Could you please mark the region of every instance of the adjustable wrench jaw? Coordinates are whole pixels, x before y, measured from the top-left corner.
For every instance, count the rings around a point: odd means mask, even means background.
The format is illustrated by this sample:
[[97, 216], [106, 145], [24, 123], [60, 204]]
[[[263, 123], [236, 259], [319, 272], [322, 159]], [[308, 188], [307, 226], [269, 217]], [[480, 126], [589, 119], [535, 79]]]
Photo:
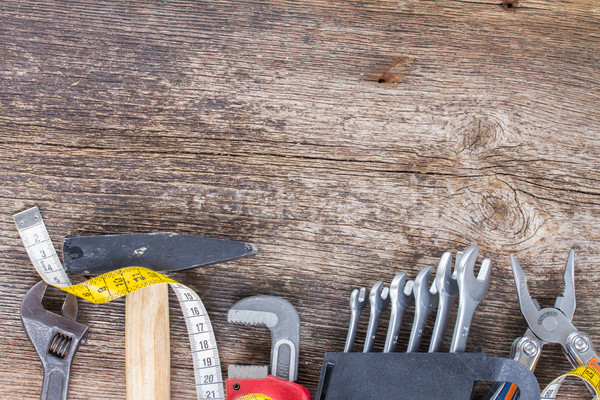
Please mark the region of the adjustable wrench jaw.
[[70, 294], [66, 298], [62, 307], [63, 317], [43, 309], [42, 302], [47, 286], [45, 282], [41, 281], [31, 288], [24, 298], [21, 305], [21, 318], [25, 332], [32, 343], [41, 360], [44, 371], [44, 380], [41, 395], [41, 399], [66, 399], [71, 362], [80, 343], [84, 342], [88, 327], [75, 321], [78, 307], [76, 297]]

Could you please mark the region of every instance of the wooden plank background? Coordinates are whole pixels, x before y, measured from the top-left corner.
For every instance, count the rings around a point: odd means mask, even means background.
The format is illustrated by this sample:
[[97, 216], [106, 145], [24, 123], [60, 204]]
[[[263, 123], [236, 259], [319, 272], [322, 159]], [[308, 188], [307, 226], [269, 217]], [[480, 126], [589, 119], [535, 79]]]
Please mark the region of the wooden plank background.
[[[475, 241], [493, 262], [493, 286], [474, 319], [468, 350], [480, 348], [490, 355], [508, 356], [512, 340], [525, 332], [508, 261], [509, 254], [516, 254], [530, 279], [531, 291], [548, 306], [558, 294], [568, 250], [575, 247], [577, 306], [573, 323], [599, 343], [600, 183], [600, 9], [598, 1], [454, 1], [201, 1], [115, 2], [83, 1], [0, 1], [0, 314], [0, 398], [38, 399], [42, 378], [41, 365], [22, 328], [19, 317], [20, 299], [37, 280], [10, 216], [37, 203], [58, 249], [64, 237], [79, 234], [170, 231], [252, 242], [261, 247], [257, 257], [171, 275], [195, 289], [204, 300], [215, 327], [223, 365], [268, 363], [269, 331], [231, 326], [226, 321], [227, 308], [242, 297], [259, 293], [283, 296], [297, 306], [302, 322], [299, 379], [314, 395], [324, 352], [342, 350], [349, 318], [348, 296], [352, 288], [390, 280], [400, 270], [414, 277], [421, 268], [436, 264], [443, 251], [457, 251]], [[89, 340], [77, 353], [71, 374], [70, 399], [124, 399], [124, 300], [101, 306], [80, 303], [81, 320], [90, 326]], [[172, 399], [194, 399], [193, 377], [183, 323], [172, 303]], [[536, 373], [542, 386], [570, 367], [558, 345], [547, 345]], [[586, 389], [576, 385], [562, 396], [566, 399], [587, 398]], [[400, 349], [407, 344], [410, 323], [404, 323]], [[375, 348], [382, 349], [384, 327]]]

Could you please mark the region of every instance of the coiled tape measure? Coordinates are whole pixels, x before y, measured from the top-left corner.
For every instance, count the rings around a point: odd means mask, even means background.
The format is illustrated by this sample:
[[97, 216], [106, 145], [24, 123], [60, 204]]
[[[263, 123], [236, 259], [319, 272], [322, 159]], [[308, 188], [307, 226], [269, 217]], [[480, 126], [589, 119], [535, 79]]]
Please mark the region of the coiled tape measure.
[[122, 268], [96, 277], [82, 283], [73, 285], [67, 275], [53, 245], [38, 208], [34, 207], [13, 216], [17, 228], [30, 259], [41, 278], [47, 283], [95, 304], [99, 304], [111, 301], [148, 286], [156, 284], [169, 284], [177, 296], [186, 324], [192, 355], [196, 389], [198, 399], [225, 399], [225, 394], [217, 345], [210, 319], [200, 298], [193, 290], [157, 272], [141, 267], [132, 267]]

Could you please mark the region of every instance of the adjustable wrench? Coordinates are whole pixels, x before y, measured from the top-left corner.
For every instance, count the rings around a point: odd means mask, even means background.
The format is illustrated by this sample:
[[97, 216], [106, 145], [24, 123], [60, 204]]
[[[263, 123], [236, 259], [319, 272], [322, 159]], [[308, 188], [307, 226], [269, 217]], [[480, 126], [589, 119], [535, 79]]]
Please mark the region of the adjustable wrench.
[[32, 287], [25, 296], [21, 304], [21, 317], [24, 329], [40, 358], [44, 369], [44, 377], [41, 395], [41, 400], [67, 400], [67, 395], [71, 362], [80, 343], [84, 343], [88, 327], [76, 321], [78, 310], [77, 300], [74, 295], [68, 294], [62, 306], [62, 316], [43, 309], [42, 302], [47, 286], [45, 282], [41, 281]]
[[228, 313], [228, 322], [251, 325], [264, 325], [270, 329], [272, 342], [270, 370], [265, 366], [243, 366], [229, 365], [227, 384], [226, 399], [231, 400], [237, 399], [250, 394], [262, 394], [276, 400], [310, 400], [309, 392], [306, 388], [294, 382], [297, 376], [300, 335], [300, 322], [298, 314], [292, 304], [282, 298], [271, 296], [251, 296], [241, 300], [232, 306]]
[[474, 313], [478, 305], [488, 292], [491, 278], [491, 263], [489, 258], [483, 259], [477, 278], [474, 274], [474, 267], [476, 262], [478, 251], [478, 246], [473, 245], [465, 250], [457, 266], [457, 278], [459, 290], [459, 306], [452, 341], [450, 348], [450, 352], [465, 352], [470, 327]]
[[414, 284], [413, 292], [415, 300], [415, 313], [412, 327], [407, 349], [407, 352], [416, 352], [418, 351], [422, 335], [427, 319], [432, 310], [438, 305], [438, 300], [437, 289], [434, 282], [429, 289], [428, 282], [433, 270], [433, 267], [425, 267], [420, 271], [415, 279]]

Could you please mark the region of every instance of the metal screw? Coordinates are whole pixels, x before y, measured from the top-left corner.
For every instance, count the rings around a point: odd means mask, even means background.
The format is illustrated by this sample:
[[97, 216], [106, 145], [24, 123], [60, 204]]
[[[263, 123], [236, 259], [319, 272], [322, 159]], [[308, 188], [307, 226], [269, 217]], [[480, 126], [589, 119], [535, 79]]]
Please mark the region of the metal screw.
[[537, 345], [533, 341], [528, 339], [523, 344], [523, 351], [526, 355], [530, 356], [534, 356], [538, 351], [538, 349]]
[[586, 337], [585, 337], [581, 335], [577, 335], [573, 340], [573, 347], [579, 352], [583, 352], [589, 349], [589, 343]]

